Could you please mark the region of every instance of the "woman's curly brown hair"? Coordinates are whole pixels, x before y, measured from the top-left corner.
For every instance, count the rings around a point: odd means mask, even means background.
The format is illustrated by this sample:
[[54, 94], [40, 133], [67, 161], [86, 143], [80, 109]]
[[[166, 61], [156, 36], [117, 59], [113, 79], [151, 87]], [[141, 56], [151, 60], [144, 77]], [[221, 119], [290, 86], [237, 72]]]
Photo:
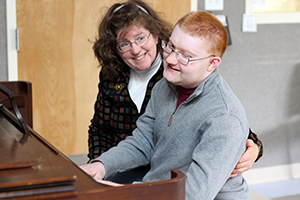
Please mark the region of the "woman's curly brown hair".
[[[117, 33], [122, 29], [127, 29], [133, 25], [140, 26], [150, 31], [154, 35], [158, 35], [158, 43], [157, 47], [159, 53], [162, 53], [161, 40], [165, 40], [169, 38], [172, 30], [172, 25], [166, 21], [161, 18], [150, 6], [140, 0], [129, 0], [123, 4], [117, 3], [111, 6], [103, 18], [99, 26], [98, 31], [98, 37], [95, 42], [93, 46], [94, 53], [99, 62], [99, 64], [102, 68], [102, 72], [103, 78], [108, 79], [114, 81], [119, 75], [118, 71], [123, 69], [124, 67], [128, 67], [121, 58], [118, 53], [117, 46]], [[121, 4], [123, 6], [120, 8]], [[146, 10], [148, 14], [144, 11]], [[139, 8], [142, 7], [143, 9]]]

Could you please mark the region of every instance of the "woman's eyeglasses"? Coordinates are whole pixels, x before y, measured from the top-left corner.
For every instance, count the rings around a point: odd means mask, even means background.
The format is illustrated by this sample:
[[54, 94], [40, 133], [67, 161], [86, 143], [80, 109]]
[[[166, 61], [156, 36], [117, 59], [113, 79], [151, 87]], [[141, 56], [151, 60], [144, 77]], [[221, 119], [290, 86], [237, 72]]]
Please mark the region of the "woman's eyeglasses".
[[146, 35], [142, 35], [138, 36], [136, 40], [133, 42], [127, 41], [119, 43], [118, 42], [117, 49], [121, 52], [126, 52], [130, 50], [131, 50], [132, 46], [133, 43], [137, 44], [136, 45], [141, 47], [142, 46], [146, 45], [148, 43], [149, 39], [151, 33], [150, 32], [148, 36]]

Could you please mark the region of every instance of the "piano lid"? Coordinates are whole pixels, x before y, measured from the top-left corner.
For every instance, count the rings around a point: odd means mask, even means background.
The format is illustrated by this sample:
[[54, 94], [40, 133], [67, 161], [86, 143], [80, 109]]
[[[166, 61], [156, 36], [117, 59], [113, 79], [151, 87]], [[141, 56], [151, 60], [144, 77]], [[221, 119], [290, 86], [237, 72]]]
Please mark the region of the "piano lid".
[[[0, 106], [0, 153], [1, 157], [0, 162], [0, 198], [7, 198], [41, 194], [55, 193], [62, 194], [63, 196], [76, 194], [76, 189], [73, 184], [76, 179], [76, 175], [71, 172], [63, 165], [57, 162], [57, 159], [54, 159], [60, 152], [49, 144], [42, 144], [47, 142], [37, 135], [32, 133], [33, 130], [28, 127], [15, 117], [11, 112], [1, 105]], [[23, 128], [26, 126], [27, 130]]]

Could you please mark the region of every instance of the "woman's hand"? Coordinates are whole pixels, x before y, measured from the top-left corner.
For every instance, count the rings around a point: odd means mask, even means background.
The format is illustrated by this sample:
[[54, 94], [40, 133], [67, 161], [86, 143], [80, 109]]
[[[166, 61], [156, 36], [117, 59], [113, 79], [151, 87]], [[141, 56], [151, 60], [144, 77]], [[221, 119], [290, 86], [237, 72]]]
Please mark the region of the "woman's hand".
[[232, 178], [250, 169], [255, 161], [257, 157], [259, 152], [259, 148], [258, 147], [251, 139], [247, 139], [246, 147], [246, 151], [243, 154], [238, 163], [233, 171], [230, 176], [230, 178]]
[[92, 163], [79, 166], [80, 168], [88, 174], [94, 179], [99, 182], [102, 181], [105, 176], [106, 172], [105, 173], [105, 168], [102, 162], [94, 162]]

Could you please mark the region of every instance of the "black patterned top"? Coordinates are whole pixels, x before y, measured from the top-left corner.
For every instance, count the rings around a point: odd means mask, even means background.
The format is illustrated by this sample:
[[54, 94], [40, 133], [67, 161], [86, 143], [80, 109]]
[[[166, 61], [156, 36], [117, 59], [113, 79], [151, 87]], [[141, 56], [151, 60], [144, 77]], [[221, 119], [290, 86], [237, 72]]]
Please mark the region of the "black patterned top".
[[100, 75], [100, 82], [98, 85], [98, 92], [97, 99], [94, 106], [94, 115], [88, 130], [89, 136], [88, 140], [89, 148], [89, 153], [88, 155], [89, 159], [93, 159], [117, 144], [128, 136], [132, 134], [132, 132], [136, 127], [136, 121], [141, 114], [143, 114], [150, 98], [153, 86], [162, 78], [163, 69], [163, 65], [161, 64], [160, 68], [154, 76], [150, 80], [147, 87], [145, 97], [139, 114], [135, 104], [132, 100], [129, 94], [128, 87], [130, 73], [128, 67], [128, 71], [120, 72], [120, 76], [114, 83], [108, 80], [103, 80], [101, 72]]

